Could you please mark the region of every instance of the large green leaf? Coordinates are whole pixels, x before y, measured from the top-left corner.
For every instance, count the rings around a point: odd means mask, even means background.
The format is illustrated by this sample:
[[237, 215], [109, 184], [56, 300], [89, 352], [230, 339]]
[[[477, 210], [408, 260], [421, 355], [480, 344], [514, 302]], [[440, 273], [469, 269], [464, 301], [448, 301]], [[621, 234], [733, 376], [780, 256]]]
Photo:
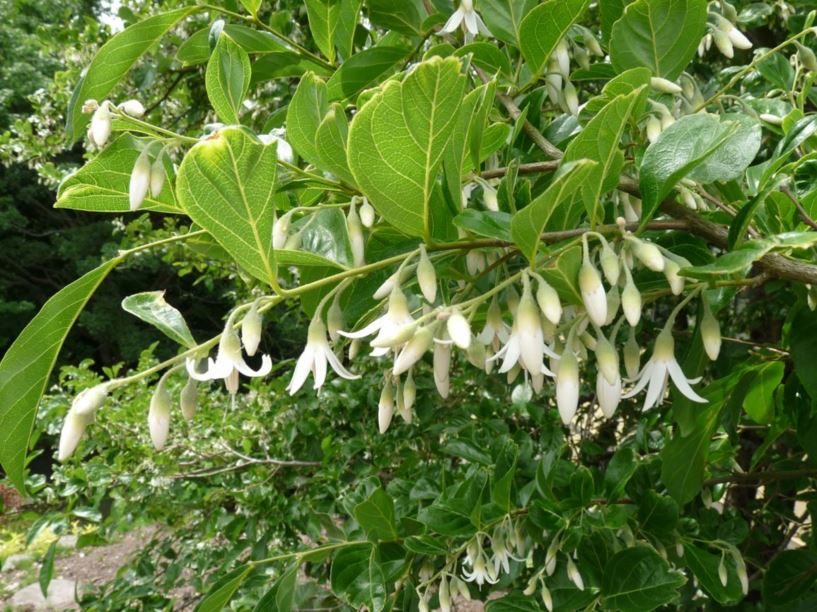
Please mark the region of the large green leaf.
[[588, 173], [586, 182], [582, 187], [582, 193], [587, 211], [593, 224], [603, 220], [603, 211], [600, 211], [601, 195], [604, 191], [614, 188], [617, 184], [624, 161], [623, 155], [619, 148], [619, 143], [628, 121], [642, 99], [643, 86], [626, 95], [616, 97], [608, 103], [590, 121], [566, 149], [564, 157], [565, 162], [588, 159], [599, 163]]
[[312, 164], [318, 165], [322, 162], [317, 145], [316, 136], [320, 125], [328, 110], [326, 91], [326, 84], [312, 73], [307, 73], [301, 80], [290, 102], [287, 112], [287, 136], [288, 140], [298, 154]]
[[272, 252], [272, 234], [276, 169], [276, 145], [264, 145], [241, 128], [231, 127], [221, 130], [213, 136], [195, 145], [185, 157], [179, 169], [177, 184], [179, 203], [195, 223], [210, 233], [223, 248], [249, 273], [265, 282], [273, 282], [275, 276]]
[[[740, 581], [738, 577], [736, 568], [730, 554], [724, 557], [720, 554], [713, 553], [695, 544], [684, 544], [684, 559], [687, 565], [697, 579], [701, 587], [717, 602], [724, 605], [734, 604], [742, 599], [743, 595]], [[719, 566], [723, 562], [727, 570], [727, 582], [725, 586], [721, 583], [719, 573]]]
[[174, 341], [188, 348], [196, 347], [196, 343], [181, 313], [164, 300], [164, 291], [151, 291], [131, 295], [123, 299], [121, 308], [157, 328]]
[[649, 68], [655, 75], [673, 80], [678, 77], [693, 57], [704, 32], [707, 18], [707, 0], [638, 0], [625, 8], [623, 16], [613, 25], [610, 40], [610, 53], [612, 64], [618, 72], [641, 66]]
[[[289, 51], [282, 40], [268, 32], [260, 31], [246, 26], [235, 24], [226, 24], [222, 31], [228, 35], [249, 54], [262, 54]], [[206, 63], [210, 57], [211, 53], [209, 42], [210, 28], [206, 27], [196, 32], [187, 38], [179, 47], [176, 53], [176, 59], [188, 66]]]
[[348, 166], [346, 148], [348, 137], [348, 120], [342, 106], [336, 103], [332, 105], [320, 124], [315, 137], [316, 150], [321, 162], [321, 167], [331, 172], [346, 183], [354, 185], [355, 181]]
[[422, 26], [422, 16], [424, 9], [420, 0], [401, 0], [397, 3], [393, 0], [366, 0], [369, 20], [374, 24], [411, 36], [420, 33]]
[[183, 18], [202, 8], [191, 6], [156, 15], [138, 22], [112, 37], [97, 52], [74, 91], [67, 110], [66, 131], [70, 141], [76, 141], [81, 135], [90, 118], [82, 112], [82, 106], [87, 99], [104, 100], [115, 86], [127, 73], [140, 56], [153, 46], [165, 33]]
[[655, 142], [650, 145], [644, 155], [640, 170], [640, 187], [643, 199], [642, 218], [642, 226], [649, 222], [662, 200], [677, 182], [719, 150], [741, 126], [734, 122], [720, 122], [717, 116], [704, 113], [699, 113], [682, 117], [666, 129]]
[[615, 609], [624, 612], [647, 612], [673, 601], [678, 595], [678, 590], [686, 581], [683, 575], [670, 569], [669, 564], [652, 547], [641, 545], [620, 551], [611, 557], [607, 563], [603, 576], [602, 593], [605, 608]]
[[783, 379], [785, 369], [785, 365], [781, 360], [762, 364], [755, 369], [749, 384], [749, 388], [743, 400], [743, 408], [754, 421], [761, 424], [768, 424], [773, 421], [774, 413], [774, 394]]
[[391, 73], [396, 66], [404, 61], [410, 52], [409, 47], [384, 45], [369, 48], [355, 54], [343, 63], [327, 82], [327, 96], [331, 101], [350, 99], [364, 89], [378, 83]]
[[[551, 228], [549, 224], [556, 214], [576, 207], [572, 206], [583, 183], [598, 164], [590, 160], [578, 160], [563, 165], [549, 187], [526, 207], [514, 215], [511, 224], [511, 232], [514, 242], [533, 265], [540, 243], [540, 236], [544, 229], [565, 229], [565, 227]], [[563, 217], [565, 226], [572, 225], [577, 215], [571, 213], [569, 222], [567, 216]]]
[[773, 247], [773, 242], [762, 240], [753, 240], [747, 242], [741, 247], [717, 258], [711, 263], [700, 266], [688, 267], [681, 271], [681, 275], [697, 278], [707, 279], [719, 276], [726, 276], [741, 273], [746, 273], [753, 262], [761, 258]]
[[537, 0], [480, 0], [478, 7], [487, 26], [493, 35], [498, 39], [511, 45], [518, 46], [520, 25], [524, 18], [537, 4]]
[[320, 51], [332, 64], [335, 60], [335, 48], [334, 43], [340, 15], [341, 5], [340, 0], [305, 0], [304, 3], [306, 7], [310, 30], [313, 40]]
[[229, 35], [222, 31], [207, 65], [205, 78], [207, 95], [218, 117], [222, 122], [230, 124], [238, 124], [241, 104], [249, 88], [252, 70], [248, 54]]
[[547, 0], [526, 14], [519, 28], [519, 43], [521, 51], [534, 77], [538, 76], [542, 71], [548, 59], [562, 38], [590, 4], [590, 0]]
[[[130, 211], [129, 198], [129, 185], [131, 173], [136, 160], [145, 146], [153, 139], [135, 137], [127, 133], [121, 135], [94, 158], [64, 180], [59, 187], [55, 207], [95, 212], [117, 213]], [[166, 176], [162, 190], [158, 197], [154, 198], [148, 193], [140, 209], [168, 213], [182, 213], [175, 200], [174, 185], [171, 179], [173, 170], [171, 160], [165, 155], [163, 160]], [[159, 147], [153, 147], [152, 152], [158, 155]]]
[[377, 548], [372, 545], [343, 548], [336, 554], [331, 567], [331, 585], [334, 592], [345, 596], [351, 604], [366, 605], [372, 612], [385, 610], [386, 601], [386, 585], [384, 573], [378, 562]]
[[766, 572], [763, 582], [763, 599], [766, 604], [776, 606], [790, 604], [814, 589], [817, 582], [817, 552], [811, 549], [804, 548], [796, 550], [786, 550], [782, 552], [773, 559]]
[[443, 155], [457, 121], [466, 79], [460, 72], [460, 62], [456, 59], [435, 57], [417, 66], [401, 83], [392, 80], [358, 112], [351, 124], [348, 145], [349, 166], [358, 184], [381, 215], [397, 229], [409, 235], [432, 237], [431, 209], [432, 192]]
[[372, 541], [385, 540], [394, 540], [398, 536], [395, 523], [394, 510], [394, 505], [392, 500], [382, 488], [377, 488], [369, 497], [354, 508], [354, 515]]
[[254, 566], [250, 564], [246, 564], [233, 570], [219, 579], [210, 589], [203, 599], [196, 608], [196, 612], [221, 612], [227, 605], [233, 596], [252, 570]]
[[734, 113], [720, 115], [722, 131], [726, 125], [730, 130], [730, 135], [715, 151], [689, 173], [689, 178], [702, 183], [709, 183], [717, 181], [724, 182], [741, 178], [745, 170], [755, 158], [761, 146], [762, 132], [760, 124], [757, 120], [744, 114]]
[[23, 330], [0, 361], [0, 462], [10, 481], [20, 490], [24, 490], [24, 472], [26, 452], [39, 401], [44, 390], [60, 349], [68, 332], [90, 297], [109, 272], [120, 262], [118, 258], [101, 265], [65, 287], [47, 301], [40, 311]]

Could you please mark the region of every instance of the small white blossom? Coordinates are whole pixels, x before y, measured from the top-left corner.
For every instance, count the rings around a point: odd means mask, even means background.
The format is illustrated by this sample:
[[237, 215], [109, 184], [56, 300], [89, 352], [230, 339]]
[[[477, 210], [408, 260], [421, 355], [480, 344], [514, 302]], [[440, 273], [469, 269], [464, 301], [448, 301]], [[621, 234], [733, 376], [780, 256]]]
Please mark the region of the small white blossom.
[[314, 389], [318, 389], [326, 382], [327, 362], [337, 374], [348, 380], [360, 378], [346, 369], [332, 350], [327, 339], [327, 330], [318, 312], [309, 325], [307, 343], [303, 352], [297, 362], [287, 390], [293, 396], [304, 384], [311, 371], [314, 379]]
[[466, 40], [469, 40], [480, 33], [485, 36], [490, 37], [492, 35], [477, 12], [475, 10], [473, 4], [473, 0], [461, 0], [460, 4], [456, 11], [450, 17], [441, 30], [444, 33], [454, 33], [461, 25], [466, 35]]
[[578, 405], [580, 387], [578, 361], [572, 349], [568, 345], [559, 360], [556, 372], [556, 400], [560, 416], [564, 424], [568, 425], [575, 415]]
[[272, 370], [272, 362], [269, 355], [263, 355], [261, 365], [258, 370], [254, 370], [247, 365], [243, 358], [241, 351], [241, 342], [238, 335], [232, 328], [232, 318], [230, 318], [220, 340], [216, 359], [208, 358], [206, 372], [198, 372], [196, 368], [197, 360], [193, 358], [189, 358], [186, 363], [188, 373], [191, 378], [200, 381], [206, 381], [218, 379], [223, 379], [228, 390], [234, 394], [237, 390], [239, 373], [249, 377], [261, 377], [267, 375]]
[[720, 352], [722, 340], [719, 322], [714, 316], [706, 298], [703, 301], [703, 314], [700, 326], [704, 348], [709, 358], [714, 361], [718, 358]]
[[420, 257], [417, 268], [417, 276], [418, 284], [423, 295], [429, 304], [433, 304], [436, 298], [437, 288], [437, 279], [434, 267], [429, 258], [424, 245], [420, 245]]
[[600, 326], [605, 324], [607, 317], [607, 300], [605, 291], [598, 270], [590, 263], [589, 258], [585, 257], [585, 260], [580, 270], [579, 277], [579, 285], [583, 302], [587, 311], [590, 321]]
[[252, 302], [252, 304], [242, 320], [241, 329], [241, 337], [244, 348], [249, 357], [255, 355], [260, 344], [262, 329], [262, 318], [257, 309], [258, 301]]
[[378, 426], [381, 434], [385, 433], [388, 429], [392, 420], [394, 409], [394, 391], [392, 383], [389, 377], [387, 377], [380, 395], [378, 406]]
[[112, 114], [109, 108], [110, 103], [106, 100], [97, 106], [92, 116], [88, 134], [91, 141], [96, 147], [101, 148], [105, 146], [110, 136], [112, 129]]
[[470, 325], [465, 317], [461, 314], [459, 310], [455, 308], [451, 312], [446, 323], [448, 334], [452, 341], [461, 349], [466, 350], [470, 347], [472, 339]]
[[157, 385], [151, 398], [148, 416], [148, 423], [151, 440], [155, 449], [160, 452], [165, 446], [169, 433], [172, 399], [169, 392], [166, 387], [165, 379], [163, 376]]
[[363, 202], [360, 207], [359, 213], [361, 221], [365, 227], [370, 228], [373, 226], [375, 219], [375, 210], [371, 205], [366, 197], [364, 197]]
[[276, 155], [279, 160], [291, 164], [294, 160], [294, 153], [292, 147], [285, 139], [286, 131], [282, 128], [275, 128], [265, 135], [259, 135], [259, 140], [265, 145], [269, 145], [276, 144]]
[[143, 116], [145, 112], [145, 108], [139, 100], [131, 99], [121, 103], [117, 106], [126, 114], [132, 117], [139, 118]]
[[146, 150], [138, 156], [131, 173], [129, 184], [129, 204], [131, 212], [139, 209], [147, 195], [150, 187], [151, 163]]
[[370, 344], [374, 349], [371, 353], [372, 357], [382, 356], [388, 353], [390, 348], [394, 348], [408, 341], [414, 335], [414, 321], [409, 311], [406, 298], [398, 285], [394, 285], [389, 298], [388, 308], [385, 314], [363, 328], [355, 332], [338, 332], [343, 336], [355, 339], [377, 334]]
[[150, 191], [151, 197], [155, 199], [159, 197], [163, 189], [166, 174], [164, 166], [162, 162], [162, 154], [160, 153], [151, 165], [150, 172]]

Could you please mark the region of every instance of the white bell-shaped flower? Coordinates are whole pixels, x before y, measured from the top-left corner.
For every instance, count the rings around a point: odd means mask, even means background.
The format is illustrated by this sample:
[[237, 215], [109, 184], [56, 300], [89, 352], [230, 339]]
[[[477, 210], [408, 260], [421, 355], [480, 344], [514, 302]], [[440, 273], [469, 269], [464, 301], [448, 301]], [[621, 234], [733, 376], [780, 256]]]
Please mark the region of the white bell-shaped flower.
[[392, 372], [396, 377], [407, 371], [422, 358], [425, 353], [430, 349], [433, 343], [433, 331], [428, 327], [423, 327], [416, 331], [413, 337], [407, 342], [398, 355], [395, 360]]
[[679, 391], [686, 397], [695, 402], [704, 403], [708, 401], [696, 393], [690, 385], [698, 382], [701, 378], [688, 379], [683, 372], [674, 355], [674, 340], [671, 329], [672, 318], [655, 340], [655, 344], [651, 358], [641, 371], [636, 386], [622, 397], [630, 398], [636, 395], [649, 385], [643, 409], [648, 410], [662, 401], [666, 392], [668, 380], [671, 377]]
[[456, 11], [450, 17], [441, 30], [444, 33], [454, 33], [461, 25], [466, 35], [466, 40], [470, 40], [480, 33], [485, 36], [490, 37], [492, 35], [477, 12], [475, 10], [473, 4], [473, 0], [461, 0], [460, 4]]
[[381, 434], [385, 433], [388, 429], [391, 423], [394, 412], [394, 389], [390, 377], [387, 377], [380, 395], [378, 406], [378, 427]]
[[607, 317], [607, 297], [598, 270], [590, 263], [589, 258], [585, 257], [585, 260], [580, 270], [579, 277], [579, 285], [583, 302], [587, 311], [590, 321], [600, 326], [605, 324]]
[[391, 348], [396, 348], [409, 340], [414, 335], [415, 324], [408, 307], [406, 298], [399, 286], [395, 283], [391, 292], [386, 313], [363, 328], [355, 332], [338, 332], [343, 336], [355, 339], [377, 334], [370, 344], [374, 349], [370, 354], [375, 357], [387, 354]]
[[272, 362], [269, 355], [263, 355], [261, 366], [256, 371], [247, 365], [241, 353], [241, 342], [232, 325], [232, 317], [230, 317], [220, 340], [216, 359], [208, 358], [206, 372], [199, 372], [196, 367], [197, 359], [189, 358], [186, 363], [188, 373], [191, 378], [200, 381], [206, 381], [218, 379], [223, 379], [229, 391], [233, 394], [237, 389], [239, 373], [249, 377], [259, 377], [267, 375], [272, 370]]
[[567, 425], [573, 420], [578, 406], [580, 386], [578, 361], [573, 351], [570, 347], [571, 342], [569, 342], [559, 360], [556, 372], [556, 398], [558, 410], [563, 423]]
[[151, 398], [148, 416], [148, 423], [150, 436], [154, 447], [157, 451], [161, 451], [165, 447], [169, 432], [171, 413], [172, 399], [170, 394], [166, 387], [165, 377], [163, 376], [158, 383]]
[[327, 330], [318, 312], [310, 323], [308, 331], [307, 342], [303, 352], [297, 362], [287, 390], [293, 396], [304, 384], [311, 371], [314, 379], [313, 389], [319, 389], [326, 381], [327, 363], [341, 377], [348, 380], [358, 379], [359, 375], [349, 372], [342, 364], [332, 349], [327, 338]]
[[110, 110], [110, 103], [106, 100], [97, 106], [91, 119], [89, 130], [89, 138], [93, 144], [99, 148], [104, 147], [110, 137], [112, 129], [112, 114]]
[[258, 311], [258, 302], [256, 299], [252, 304], [242, 320], [241, 329], [241, 337], [244, 348], [249, 357], [255, 355], [260, 343], [262, 331], [262, 318]]
[[487, 346], [492, 346], [496, 352], [501, 344], [507, 342], [509, 337], [511, 328], [504, 320], [502, 316], [502, 312], [495, 298], [493, 298], [486, 314], [486, 320], [485, 325], [477, 338], [479, 342]]
[[364, 197], [359, 212], [360, 218], [362, 223], [365, 227], [370, 228], [374, 225], [375, 219], [376, 214], [374, 209], [366, 197]]
[[151, 169], [151, 162], [148, 156], [146, 149], [138, 156], [131, 173], [129, 184], [129, 204], [131, 212], [139, 209], [147, 195], [150, 187]]
[[449, 336], [456, 346], [466, 351], [470, 347], [472, 338], [470, 326], [469, 322], [461, 313], [458, 309], [454, 308], [447, 319], [446, 326]]
[[420, 256], [417, 268], [417, 280], [421, 291], [428, 303], [433, 304], [436, 298], [437, 288], [437, 280], [435, 268], [429, 258], [424, 245], [420, 245]]
[[143, 105], [139, 100], [134, 99], [130, 99], [124, 102], [123, 102], [118, 105], [119, 109], [129, 116], [136, 118], [140, 118], [145, 114], [145, 109]]
[[362, 224], [357, 212], [354, 202], [351, 203], [346, 219], [347, 231], [350, 241], [354, 265], [359, 268], [365, 264], [365, 241], [363, 233]]

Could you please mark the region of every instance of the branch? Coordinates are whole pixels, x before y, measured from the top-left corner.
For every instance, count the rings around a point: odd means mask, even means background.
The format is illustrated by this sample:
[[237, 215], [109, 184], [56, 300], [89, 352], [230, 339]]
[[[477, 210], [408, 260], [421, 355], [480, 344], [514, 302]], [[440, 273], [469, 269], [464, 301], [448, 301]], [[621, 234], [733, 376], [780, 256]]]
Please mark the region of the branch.
[[254, 459], [237, 463], [219, 468], [210, 468], [180, 473], [173, 475], [172, 479], [195, 478], [202, 478], [244, 469], [245, 468], [260, 465], [272, 465], [278, 467], [319, 467], [322, 462], [290, 460], [282, 460], [267, 458], [265, 459]]
[[[561, 163], [557, 160], [548, 161], [520, 164], [517, 168], [517, 174], [523, 174], [542, 173], [556, 170]], [[504, 167], [484, 171], [480, 173], [481, 177], [486, 179], [504, 177], [508, 172], [510, 168]]]
[[780, 191], [787, 195], [794, 204], [802, 221], [811, 228], [817, 230], [817, 222], [811, 218], [799, 200], [795, 195], [786, 185], [780, 187]]

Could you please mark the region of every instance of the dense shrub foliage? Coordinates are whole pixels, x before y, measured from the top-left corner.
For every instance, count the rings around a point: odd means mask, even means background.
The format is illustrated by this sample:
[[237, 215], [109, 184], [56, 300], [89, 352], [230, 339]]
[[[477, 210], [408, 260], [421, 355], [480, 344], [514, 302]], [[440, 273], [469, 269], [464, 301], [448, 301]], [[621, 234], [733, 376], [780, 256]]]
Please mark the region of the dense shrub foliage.
[[[783, 1], [753, 3], [694, 0], [432, 0], [313, 0], [277, 3], [241, 2], [179, 5], [141, 17], [125, 8], [127, 27], [100, 46], [76, 81], [66, 112], [67, 141], [86, 143], [88, 160], [59, 183], [57, 208], [139, 218], [118, 251], [51, 297], [0, 362], [0, 459], [9, 482], [58, 509], [33, 527], [64, 526], [71, 516], [100, 523], [89, 541], [141, 520], [169, 525], [114, 582], [84, 597], [94, 610], [198, 601], [199, 609], [450, 609], [456, 599], [489, 599], [489, 611], [741, 607], [808, 610], [814, 606], [817, 557], [811, 527], [817, 348], [815, 132], [815, 15]], [[159, 286], [135, 287], [120, 305], [178, 351], [145, 350], [137, 367], [104, 364], [101, 376], [87, 363], [62, 370], [59, 389], [43, 399], [62, 342], [94, 292], [129, 265], [170, 264], [225, 306], [216, 336], [186, 321], [202, 304], [172, 302]], [[61, 463], [48, 480], [25, 467], [33, 456], [53, 446]]]

